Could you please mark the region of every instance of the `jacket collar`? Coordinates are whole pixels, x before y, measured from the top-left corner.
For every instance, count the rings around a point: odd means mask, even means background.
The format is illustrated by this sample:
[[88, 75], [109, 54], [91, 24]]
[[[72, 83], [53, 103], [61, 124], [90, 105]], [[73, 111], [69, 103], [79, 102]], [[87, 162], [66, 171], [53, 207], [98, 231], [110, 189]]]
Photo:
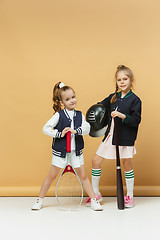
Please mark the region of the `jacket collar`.
[[[130, 90], [123, 98], [123, 99], [127, 98], [133, 94], [132, 90]], [[121, 98], [121, 92], [119, 92], [118, 95], [119, 98]]]
[[[69, 115], [66, 109], [64, 108], [63, 110], [67, 118], [70, 119]], [[77, 116], [76, 115], [76, 111], [74, 109], [74, 113], [73, 117]]]

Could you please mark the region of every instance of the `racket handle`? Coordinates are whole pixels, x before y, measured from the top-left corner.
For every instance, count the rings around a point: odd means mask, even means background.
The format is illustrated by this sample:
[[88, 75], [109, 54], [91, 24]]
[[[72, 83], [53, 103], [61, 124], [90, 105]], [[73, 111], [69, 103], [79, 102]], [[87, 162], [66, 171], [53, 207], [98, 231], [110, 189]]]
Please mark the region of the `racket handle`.
[[71, 151], [71, 132], [69, 132], [71, 131], [67, 132], [66, 136], [67, 134], [66, 138], [67, 142], [66, 143], [66, 147], [67, 153], [70, 153]]

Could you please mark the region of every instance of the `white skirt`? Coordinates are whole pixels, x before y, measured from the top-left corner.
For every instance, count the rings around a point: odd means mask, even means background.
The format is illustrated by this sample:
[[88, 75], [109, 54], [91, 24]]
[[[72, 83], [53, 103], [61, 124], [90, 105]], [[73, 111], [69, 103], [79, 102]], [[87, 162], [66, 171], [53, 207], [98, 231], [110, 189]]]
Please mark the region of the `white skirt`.
[[[98, 155], [106, 159], [116, 159], [116, 146], [114, 145], [112, 145], [113, 132], [114, 126], [114, 122], [112, 118], [111, 128], [109, 133], [107, 137], [104, 142], [101, 143], [96, 153]], [[133, 158], [133, 157], [136, 153], [136, 148], [133, 146], [119, 146], [119, 154], [121, 159], [128, 158]]]
[[66, 153], [66, 157], [64, 158], [53, 155], [52, 158], [52, 165], [56, 166], [60, 168], [65, 168], [65, 166], [67, 166], [69, 164], [75, 168], [79, 168], [82, 165], [84, 165], [84, 159], [83, 154], [82, 154], [78, 156], [76, 156], [76, 152], [75, 151], [71, 151], [71, 153]]

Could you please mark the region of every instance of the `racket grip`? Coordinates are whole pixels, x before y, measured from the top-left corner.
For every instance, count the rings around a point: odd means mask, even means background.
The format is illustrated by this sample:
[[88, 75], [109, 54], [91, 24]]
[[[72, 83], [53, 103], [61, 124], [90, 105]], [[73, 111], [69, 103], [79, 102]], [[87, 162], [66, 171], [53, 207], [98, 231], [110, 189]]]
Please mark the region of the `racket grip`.
[[66, 147], [67, 153], [70, 153], [71, 151], [71, 132], [69, 132], [71, 131], [67, 132], [66, 136], [67, 134], [66, 139], [67, 143], [66, 141]]

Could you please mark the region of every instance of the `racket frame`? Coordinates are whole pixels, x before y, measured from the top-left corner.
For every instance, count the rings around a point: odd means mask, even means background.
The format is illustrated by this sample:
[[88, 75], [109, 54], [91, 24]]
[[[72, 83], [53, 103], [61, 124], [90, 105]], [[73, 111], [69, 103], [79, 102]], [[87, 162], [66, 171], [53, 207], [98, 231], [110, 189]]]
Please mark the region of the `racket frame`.
[[[79, 208], [83, 200], [83, 186], [81, 181], [78, 175], [75, 170], [71, 165], [67, 165], [63, 170], [57, 181], [56, 185], [55, 192], [56, 199], [58, 204], [61, 208], [62, 209], [66, 211], [71, 211], [75, 210]], [[58, 199], [57, 192], [58, 184], [63, 174], [67, 173], [65, 172], [71, 172], [69, 173], [75, 174], [79, 181], [81, 186], [82, 193], [81, 200], [79, 204], [78, 206], [77, 204], [77, 206], [70, 209], [64, 208], [60, 203]], [[68, 168], [69, 167], [72, 169], [68, 170]]]

